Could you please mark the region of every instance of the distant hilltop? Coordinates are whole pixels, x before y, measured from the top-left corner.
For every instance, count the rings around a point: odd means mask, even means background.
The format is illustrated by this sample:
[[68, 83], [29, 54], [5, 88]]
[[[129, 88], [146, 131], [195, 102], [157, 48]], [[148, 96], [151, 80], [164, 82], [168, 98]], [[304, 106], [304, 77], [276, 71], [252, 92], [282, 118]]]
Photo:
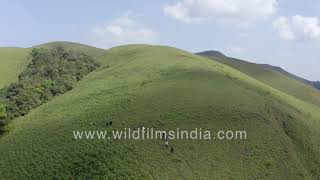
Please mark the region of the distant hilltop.
[[[265, 67], [281, 73], [291, 78], [312, 86], [320, 90], [320, 81], [312, 81], [302, 78], [291, 73], [290, 73], [282, 68], [280, 67], [274, 66], [267, 64], [260, 64], [261, 66], [265, 66]], [[231, 59], [235, 60], [235, 58], [233, 58], [229, 57], [222, 53], [218, 51], [212, 50], [207, 50], [209, 51], [198, 52], [200, 53], [195, 53], [195, 54], [207, 57], [215, 57], [227, 59], [231, 60]], [[240, 60], [236, 59], [239, 61], [243, 61], [244, 60]], [[244, 62], [246, 62], [245, 60]]]

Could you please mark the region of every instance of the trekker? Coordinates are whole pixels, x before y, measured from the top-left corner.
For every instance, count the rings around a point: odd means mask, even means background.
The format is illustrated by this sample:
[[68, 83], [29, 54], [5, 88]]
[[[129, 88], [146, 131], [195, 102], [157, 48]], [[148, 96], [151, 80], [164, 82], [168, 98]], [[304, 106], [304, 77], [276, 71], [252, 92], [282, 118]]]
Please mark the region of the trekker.
[[162, 131], [161, 139], [167, 139], [166, 136], [167, 135], [163, 132]]
[[165, 147], [168, 148], [169, 144], [169, 142], [167, 140], [165, 143]]

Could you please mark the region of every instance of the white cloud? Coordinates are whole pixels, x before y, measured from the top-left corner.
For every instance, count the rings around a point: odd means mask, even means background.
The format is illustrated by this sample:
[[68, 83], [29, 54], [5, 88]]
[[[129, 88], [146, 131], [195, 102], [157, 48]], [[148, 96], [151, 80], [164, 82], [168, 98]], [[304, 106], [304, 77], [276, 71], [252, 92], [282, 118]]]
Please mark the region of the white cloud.
[[295, 15], [290, 18], [284, 17], [280, 17], [274, 21], [273, 25], [275, 29], [278, 33], [280, 37], [281, 38], [285, 40], [305, 40], [320, 39], [320, 22], [319, 18], [315, 17], [304, 17], [300, 15]]
[[233, 22], [246, 25], [247, 23], [251, 23], [258, 20], [265, 19], [272, 15], [276, 12], [278, 3], [277, 4], [277, 0], [214, 0], [181, 0], [176, 3], [171, 5], [166, 5], [164, 8], [164, 13], [169, 16], [177, 20], [189, 23], [194, 22], [209, 20], [215, 20], [221, 22]]
[[141, 43], [146, 44], [154, 42], [157, 38], [157, 34], [153, 30], [146, 27], [140, 24], [138, 20], [141, 15], [136, 14], [130, 11], [122, 16], [114, 20], [114, 21], [107, 25], [93, 28], [92, 31], [95, 41], [95, 45], [99, 47], [105, 48], [109, 48], [113, 46], [128, 44], [137, 44]]

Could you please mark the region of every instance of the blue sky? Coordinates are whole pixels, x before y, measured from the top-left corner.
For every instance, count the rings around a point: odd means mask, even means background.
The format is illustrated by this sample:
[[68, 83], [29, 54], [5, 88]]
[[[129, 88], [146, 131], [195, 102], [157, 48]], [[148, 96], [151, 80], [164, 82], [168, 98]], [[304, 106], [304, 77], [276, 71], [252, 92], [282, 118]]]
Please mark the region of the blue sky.
[[112, 1], [98, 0], [57, 0], [53, 1], [33, 0], [26, 1], [20, 0], [0, 0], [0, 47], [9, 46], [28, 47], [47, 42], [61, 40], [79, 42], [104, 48], [108, 48], [123, 44], [138, 43], [157, 44], [173, 46], [193, 52], [208, 50], [218, 50], [230, 56], [245, 59], [252, 62], [265, 63], [280, 66], [293, 73], [312, 80], [320, 80], [320, 18], [320, 1], [316, 0], [196, 0], [139, 0], [135, 1], [123, 0]]

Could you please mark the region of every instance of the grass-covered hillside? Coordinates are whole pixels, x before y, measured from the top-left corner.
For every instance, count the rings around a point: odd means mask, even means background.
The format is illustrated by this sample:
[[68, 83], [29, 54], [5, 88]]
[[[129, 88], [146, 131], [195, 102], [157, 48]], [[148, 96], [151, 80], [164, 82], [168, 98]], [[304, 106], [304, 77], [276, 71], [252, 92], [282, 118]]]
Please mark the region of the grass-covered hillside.
[[302, 78], [298, 79], [298, 77], [291, 74], [283, 70], [283, 69], [268, 65], [262, 64], [257, 64], [233, 58], [217, 56], [215, 55], [211, 55], [207, 53], [198, 53], [206, 57], [212, 58], [216, 61], [220, 62], [236, 69], [264, 83], [274, 88], [284, 92], [293, 96], [297, 98], [320, 106], [320, 90], [319, 90], [312, 86], [311, 82], [307, 83]]
[[29, 50], [27, 49], [22, 48], [0, 47], [0, 88], [1, 88], [13, 82], [17, 81], [19, 72], [22, 72], [26, 65], [29, 63], [27, 58]]
[[[33, 110], [26, 116], [15, 119], [9, 125], [9, 132], [0, 138], [0, 179], [130, 179], [289, 179], [317, 179], [320, 175], [320, 107], [303, 101], [267, 85], [239, 71], [215, 61], [174, 48], [158, 46], [136, 45], [129, 45], [110, 49], [98, 56], [101, 67], [87, 75], [75, 85], [74, 89], [48, 102]], [[164, 146], [162, 140], [74, 140], [73, 130], [100, 130], [123, 129], [123, 123], [128, 127], [136, 128], [142, 124], [146, 127], [152, 127], [163, 130], [173, 130], [177, 128], [188, 130], [199, 128], [215, 131], [224, 130], [246, 130], [248, 136], [246, 140], [211, 140], [174, 140], [169, 143], [176, 150], [171, 154]], [[113, 121], [112, 127], [107, 127], [105, 123]]]

